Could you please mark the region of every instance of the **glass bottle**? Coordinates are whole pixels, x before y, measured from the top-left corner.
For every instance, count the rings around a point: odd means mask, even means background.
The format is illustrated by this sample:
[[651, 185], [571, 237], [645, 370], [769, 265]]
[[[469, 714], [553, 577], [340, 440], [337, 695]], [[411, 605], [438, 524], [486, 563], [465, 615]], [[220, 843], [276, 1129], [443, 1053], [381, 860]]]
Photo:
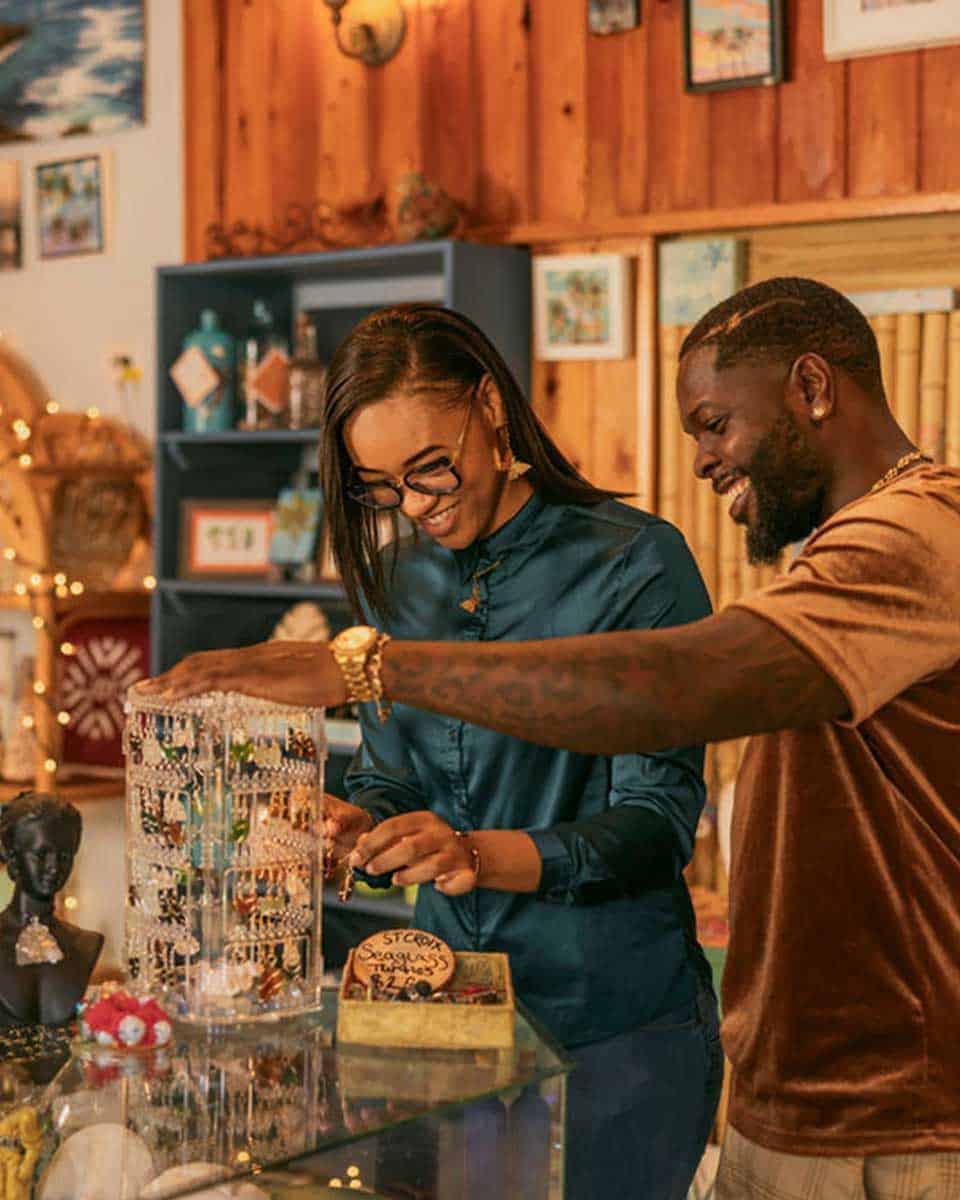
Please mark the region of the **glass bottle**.
[[263, 299], [254, 299], [251, 321], [240, 343], [238, 361], [238, 376], [244, 404], [244, 412], [241, 427], [254, 430], [260, 426], [259, 406], [256, 394], [249, 384], [250, 376], [272, 346], [285, 349], [285, 342], [275, 329], [272, 311]]
[[200, 327], [184, 337], [183, 351], [196, 346], [219, 376], [219, 383], [195, 404], [184, 402], [183, 427], [185, 433], [220, 432], [234, 427], [235, 338], [220, 327], [217, 313], [211, 309], [204, 309], [200, 315]]

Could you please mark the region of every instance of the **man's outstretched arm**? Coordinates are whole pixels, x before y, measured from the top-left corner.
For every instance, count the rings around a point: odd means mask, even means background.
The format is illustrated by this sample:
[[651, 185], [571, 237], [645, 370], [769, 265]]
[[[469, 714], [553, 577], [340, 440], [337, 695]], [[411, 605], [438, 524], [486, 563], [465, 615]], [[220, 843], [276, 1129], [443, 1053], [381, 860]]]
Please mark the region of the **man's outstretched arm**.
[[[691, 624], [654, 631], [630, 631], [521, 643], [389, 642], [383, 654], [383, 683], [390, 700], [464, 719], [526, 740], [586, 753], [642, 753], [835, 719], [845, 714], [849, 705], [839, 688], [809, 656], [768, 622], [739, 608]], [[235, 691], [297, 705], [333, 706], [346, 700], [344, 680], [325, 643], [265, 642], [250, 647], [194, 654], [166, 673], [141, 685], [142, 690], [175, 698], [212, 690]]]
[[771, 624], [741, 609], [734, 609], [682, 627], [653, 631], [630, 631], [524, 643], [452, 643], [390, 642], [384, 651], [383, 678], [386, 694], [395, 701], [457, 717], [526, 740], [586, 753], [614, 754], [655, 751], [683, 745], [720, 740], [838, 718], [849, 709], [837, 684], [806, 654]]

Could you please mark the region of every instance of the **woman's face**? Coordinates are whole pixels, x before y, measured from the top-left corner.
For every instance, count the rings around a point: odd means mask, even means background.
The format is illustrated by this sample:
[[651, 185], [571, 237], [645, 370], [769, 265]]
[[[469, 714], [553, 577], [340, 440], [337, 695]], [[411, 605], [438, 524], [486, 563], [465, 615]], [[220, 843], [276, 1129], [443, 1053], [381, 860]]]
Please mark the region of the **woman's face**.
[[[447, 405], [428, 393], [400, 391], [359, 411], [345, 424], [345, 444], [354, 466], [368, 483], [379, 478], [399, 483], [406, 474], [432, 465], [438, 458], [454, 459], [462, 482], [457, 491], [444, 495], [426, 495], [402, 486], [402, 511], [420, 531], [450, 549], [464, 549], [480, 538], [489, 536], [519, 510], [531, 493], [530, 485], [523, 480], [506, 483], [506, 475], [495, 467], [496, 426], [502, 423], [499, 397], [489, 385], [478, 390], [461, 404]], [[458, 439], [465, 429], [458, 455]]]

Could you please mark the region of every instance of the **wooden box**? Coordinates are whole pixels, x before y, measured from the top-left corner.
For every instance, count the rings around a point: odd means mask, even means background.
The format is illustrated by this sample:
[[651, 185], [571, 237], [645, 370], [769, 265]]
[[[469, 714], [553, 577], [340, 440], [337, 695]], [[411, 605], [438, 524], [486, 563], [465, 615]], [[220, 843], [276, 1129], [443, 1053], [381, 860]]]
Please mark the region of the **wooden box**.
[[353, 950], [351, 950], [342, 976], [337, 1017], [337, 1040], [341, 1043], [357, 1043], [366, 1045], [461, 1050], [511, 1048], [514, 1042], [515, 1001], [508, 959], [503, 953], [455, 952], [455, 973], [449, 986], [453, 988], [474, 984], [495, 987], [505, 994], [505, 1003], [479, 1005], [346, 999], [346, 992], [353, 981]]

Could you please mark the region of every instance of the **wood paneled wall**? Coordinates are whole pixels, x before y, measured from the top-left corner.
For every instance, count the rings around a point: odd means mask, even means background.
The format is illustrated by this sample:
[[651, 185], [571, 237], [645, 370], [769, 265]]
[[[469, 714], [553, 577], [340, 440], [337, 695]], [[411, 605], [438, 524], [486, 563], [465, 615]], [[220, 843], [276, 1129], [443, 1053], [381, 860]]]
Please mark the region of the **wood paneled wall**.
[[[587, 33], [587, 0], [402, 0], [408, 19], [408, 36], [398, 56], [383, 68], [369, 68], [340, 54], [323, 0], [184, 0], [186, 114], [186, 257], [202, 259], [207, 225], [240, 221], [275, 227], [291, 202], [355, 203], [389, 192], [403, 173], [419, 169], [467, 206], [472, 231], [490, 240], [526, 241], [540, 251], [618, 250], [636, 258], [637, 334], [635, 356], [619, 362], [534, 363], [532, 400], [564, 451], [597, 484], [629, 492], [686, 526], [718, 600], [761, 579], [737, 567], [742, 550], [712, 506], [688, 500], [688, 452], [677, 451], [657, 489], [672, 418], [672, 370], [659, 359], [673, 344], [656, 326], [656, 235], [738, 227], [750, 241], [749, 278], [781, 273], [809, 273], [844, 289], [954, 283], [960, 232], [960, 46], [832, 63], [822, 58], [822, 0], [788, 0], [788, 82], [778, 86], [690, 96], [683, 89], [683, 5], [680, 0], [640, 0], [642, 27], [628, 34], [597, 38]], [[694, 875], [701, 883], [721, 884], [711, 836], [698, 849]], [[735, 772], [737, 745], [729, 742], [710, 755], [713, 788]], [[812, 226], [799, 223], [943, 210], [954, 216]]]
[[628, 34], [600, 37], [587, 34], [586, 0], [404, 0], [409, 32], [400, 53], [384, 68], [368, 68], [336, 50], [328, 7], [321, 0], [184, 0], [187, 110], [187, 254], [202, 258], [203, 232], [209, 221], [242, 219], [271, 223], [292, 200], [360, 201], [388, 188], [405, 170], [420, 169], [467, 205], [473, 225], [509, 231], [516, 226], [592, 226], [633, 214], [947, 192], [960, 189], [960, 46], [832, 63], [822, 59], [821, 0], [788, 0], [788, 82], [779, 86], [688, 96], [682, 84], [682, 0], [640, 0], [642, 26]]

